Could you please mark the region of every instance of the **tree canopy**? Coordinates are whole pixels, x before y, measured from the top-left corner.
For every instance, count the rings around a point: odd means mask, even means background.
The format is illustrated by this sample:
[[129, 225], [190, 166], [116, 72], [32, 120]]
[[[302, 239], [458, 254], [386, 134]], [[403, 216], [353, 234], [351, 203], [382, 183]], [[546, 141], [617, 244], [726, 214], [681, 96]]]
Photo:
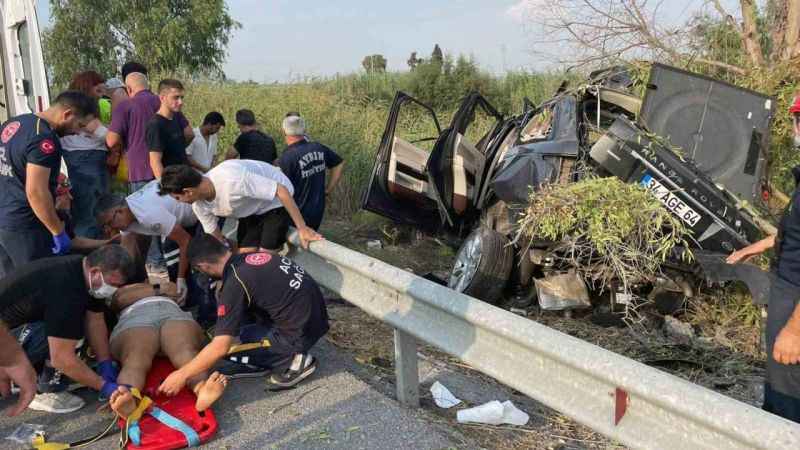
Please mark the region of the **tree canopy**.
[[50, 0], [53, 25], [44, 32], [44, 53], [55, 85], [65, 85], [76, 72], [92, 69], [108, 76], [114, 75], [125, 61], [133, 60], [139, 61], [155, 72], [167, 72], [184, 71], [191, 75], [224, 76], [222, 69], [231, 32], [242, 26], [230, 16], [225, 0]]
[[387, 60], [383, 55], [379, 54], [373, 54], [365, 57], [362, 61], [362, 65], [365, 70], [369, 73], [382, 73], [386, 71], [387, 65]]

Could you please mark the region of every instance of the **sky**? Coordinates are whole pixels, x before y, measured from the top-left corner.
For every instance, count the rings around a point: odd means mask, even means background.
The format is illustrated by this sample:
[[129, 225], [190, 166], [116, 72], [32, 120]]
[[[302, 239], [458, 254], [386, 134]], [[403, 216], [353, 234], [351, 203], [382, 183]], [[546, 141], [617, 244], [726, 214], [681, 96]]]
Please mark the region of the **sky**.
[[[387, 58], [389, 70], [407, 70], [406, 62], [412, 52], [417, 51], [419, 57], [428, 57], [437, 42], [445, 53], [472, 55], [484, 69], [497, 73], [512, 69], [542, 70], [549, 68], [548, 63], [532, 52], [531, 39], [524, 23], [525, 0], [406, 0], [402, 2], [367, 0], [306, 0], [302, 2], [287, 0], [228, 0], [230, 15], [243, 26], [232, 35], [224, 68], [228, 77], [238, 80], [252, 80], [260, 82], [284, 81], [311, 76], [328, 76], [360, 70], [363, 56], [380, 53]], [[49, 1], [36, 0], [42, 24], [49, 22]], [[667, 0], [693, 9], [703, 0]], [[687, 11], [684, 7], [671, 10]]]

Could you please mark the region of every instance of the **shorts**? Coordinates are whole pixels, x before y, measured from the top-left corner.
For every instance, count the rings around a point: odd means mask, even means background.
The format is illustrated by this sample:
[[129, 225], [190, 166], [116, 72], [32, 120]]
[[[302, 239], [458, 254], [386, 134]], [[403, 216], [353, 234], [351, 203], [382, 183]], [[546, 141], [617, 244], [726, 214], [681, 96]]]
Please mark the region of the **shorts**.
[[194, 321], [190, 313], [184, 311], [173, 301], [165, 297], [149, 297], [140, 300], [123, 310], [119, 317], [119, 321], [112, 331], [109, 341], [113, 341], [119, 334], [128, 329], [142, 327], [152, 328], [159, 330], [167, 321]]
[[285, 243], [290, 223], [290, 217], [283, 207], [270, 210], [263, 214], [251, 216], [239, 219], [237, 235], [237, 239], [239, 247], [259, 247], [268, 250], [279, 251]]

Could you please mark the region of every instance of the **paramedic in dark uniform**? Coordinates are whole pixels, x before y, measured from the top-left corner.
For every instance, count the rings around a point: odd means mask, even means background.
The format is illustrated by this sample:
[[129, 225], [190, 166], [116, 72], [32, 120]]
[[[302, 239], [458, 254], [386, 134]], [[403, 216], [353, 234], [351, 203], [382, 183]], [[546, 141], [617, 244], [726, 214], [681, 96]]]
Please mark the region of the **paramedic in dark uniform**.
[[[331, 149], [317, 142], [309, 141], [306, 134], [306, 125], [304, 119], [296, 115], [290, 115], [285, 118], [282, 125], [285, 136], [287, 147], [279, 159], [277, 163], [283, 172], [290, 180], [294, 188], [293, 196], [307, 225], [315, 230], [319, 230], [325, 210], [326, 196], [330, 195], [342, 176], [344, 165], [342, 158]], [[326, 172], [330, 172], [330, 176], [326, 177]]]
[[[316, 282], [299, 266], [286, 257], [267, 252], [261, 252], [233, 255], [227, 247], [212, 235], [205, 234], [192, 239], [188, 251], [190, 263], [193, 267], [215, 279], [221, 279], [223, 284], [218, 300], [217, 322], [214, 331], [215, 337], [192, 361], [173, 373], [164, 381], [159, 390], [169, 395], [177, 394], [189, 378], [210, 369], [219, 361], [225, 358], [219, 370], [231, 379], [258, 376], [271, 372], [269, 383], [278, 388], [292, 387], [312, 374], [318, 362], [307, 352], [329, 329], [328, 314], [323, 296]], [[258, 346], [266, 339], [270, 347]], [[239, 349], [232, 347], [239, 340]], [[248, 347], [255, 348], [238, 351]]]
[[[773, 270], [776, 275], [770, 291], [766, 332], [767, 342], [767, 371], [765, 385], [764, 409], [787, 419], [800, 423], [800, 165], [791, 170], [797, 185], [780, 223], [777, 236], [772, 236], [733, 253], [728, 258], [728, 263], [737, 263], [774, 247], [775, 255]], [[796, 125], [800, 114], [800, 96], [798, 96], [790, 110]], [[794, 143], [796, 150], [800, 151], [800, 127], [796, 126]]]
[[85, 94], [75, 91], [67, 91], [57, 96], [50, 108], [40, 113], [19, 115], [10, 119], [2, 125], [0, 132], [0, 279], [4, 278], [15, 268], [32, 260], [55, 254], [67, 254], [72, 243], [54, 205], [56, 187], [61, 165], [61, 149], [59, 137], [75, 133], [97, 116], [97, 102]]

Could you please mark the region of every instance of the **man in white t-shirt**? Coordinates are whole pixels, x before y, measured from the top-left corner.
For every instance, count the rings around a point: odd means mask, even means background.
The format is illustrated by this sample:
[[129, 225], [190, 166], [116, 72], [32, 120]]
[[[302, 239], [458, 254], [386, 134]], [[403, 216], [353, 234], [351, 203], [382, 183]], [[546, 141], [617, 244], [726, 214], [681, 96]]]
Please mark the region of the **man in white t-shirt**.
[[226, 125], [224, 118], [219, 112], [213, 111], [206, 115], [201, 126], [194, 129], [194, 139], [185, 150], [188, 157], [189, 164], [202, 173], [205, 173], [212, 168], [217, 151], [218, 141], [218, 134], [221, 128]]
[[[191, 207], [172, 198], [159, 195], [159, 183], [155, 179], [125, 198], [112, 194], [101, 197], [98, 201], [96, 209], [96, 217], [99, 225], [109, 233], [121, 232], [122, 236], [122, 245], [134, 255], [146, 255], [149, 239], [140, 239], [141, 236], [158, 236], [163, 240], [173, 241], [178, 251], [170, 251], [170, 246], [165, 244], [165, 257], [172, 281], [177, 282], [180, 304], [185, 301], [188, 290], [186, 279], [189, 272], [189, 268], [186, 250], [198, 221]], [[173, 269], [177, 261], [177, 270]]]
[[320, 235], [307, 226], [293, 198], [293, 186], [287, 177], [276, 167], [270, 164], [253, 160], [229, 160], [221, 163], [203, 176], [189, 166], [181, 165], [168, 167], [162, 176], [160, 194], [170, 196], [179, 201], [191, 204], [196, 215], [206, 232], [225, 242], [224, 236], [219, 228], [217, 217], [233, 217], [239, 219], [237, 238], [240, 252], [261, 251], [279, 251], [285, 243], [290, 219], [296, 227], [303, 247], [307, 247], [309, 242], [323, 239]]

